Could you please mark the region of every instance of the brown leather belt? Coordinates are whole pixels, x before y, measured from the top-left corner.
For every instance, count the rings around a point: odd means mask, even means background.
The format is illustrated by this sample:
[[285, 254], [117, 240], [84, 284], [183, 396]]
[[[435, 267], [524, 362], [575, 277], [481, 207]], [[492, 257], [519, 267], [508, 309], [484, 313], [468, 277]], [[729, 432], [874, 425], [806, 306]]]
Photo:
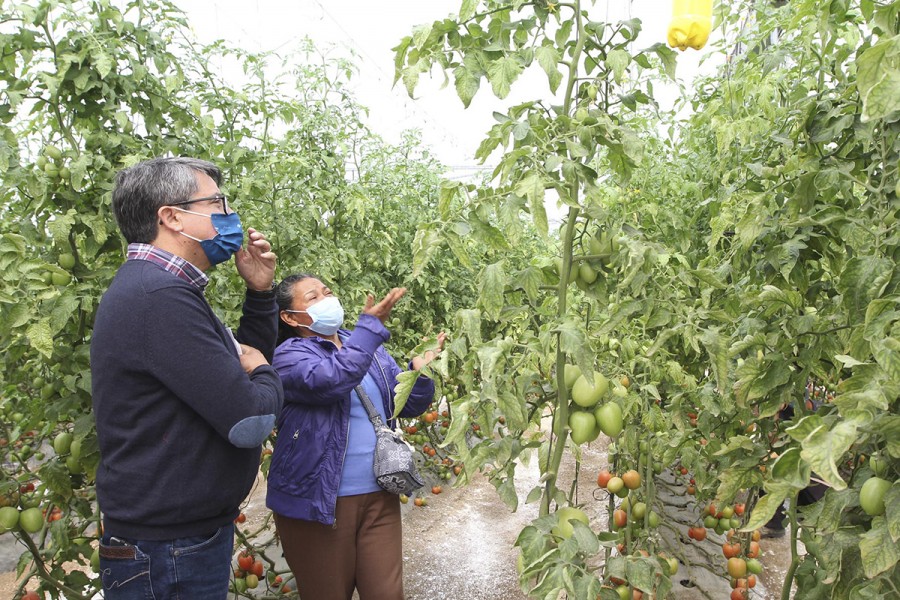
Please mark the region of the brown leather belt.
[[99, 553], [100, 557], [114, 559], [136, 559], [135, 548], [132, 546], [108, 546], [100, 544]]

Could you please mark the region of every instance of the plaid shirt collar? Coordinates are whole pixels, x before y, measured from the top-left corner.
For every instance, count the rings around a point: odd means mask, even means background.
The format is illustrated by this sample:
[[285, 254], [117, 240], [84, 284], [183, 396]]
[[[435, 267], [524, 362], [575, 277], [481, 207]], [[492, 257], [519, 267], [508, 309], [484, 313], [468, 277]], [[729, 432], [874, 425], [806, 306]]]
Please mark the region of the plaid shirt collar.
[[143, 260], [153, 263], [176, 276], [180, 279], [191, 284], [203, 292], [209, 281], [208, 277], [200, 270], [186, 260], [167, 251], [149, 244], [137, 243], [130, 243], [127, 248], [127, 260]]

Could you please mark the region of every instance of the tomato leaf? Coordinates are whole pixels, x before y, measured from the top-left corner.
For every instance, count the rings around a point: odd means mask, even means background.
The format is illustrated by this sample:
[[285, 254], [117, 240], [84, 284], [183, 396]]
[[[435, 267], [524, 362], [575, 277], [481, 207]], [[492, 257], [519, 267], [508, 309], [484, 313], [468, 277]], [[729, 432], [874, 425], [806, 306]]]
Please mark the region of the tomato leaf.
[[504, 56], [488, 64], [487, 75], [492, 87], [493, 92], [498, 98], [503, 99], [509, 94], [512, 85], [524, 69], [518, 59], [512, 56]]
[[540, 66], [547, 75], [551, 91], [555, 94], [561, 82], [563, 77], [558, 67], [560, 57], [559, 52], [552, 44], [544, 44], [536, 49], [535, 55]]
[[887, 452], [894, 458], [900, 458], [900, 416], [894, 415], [883, 415], [871, 425], [872, 430], [884, 437]]
[[575, 598], [596, 598], [601, 590], [601, 582], [596, 576], [588, 572], [581, 572], [577, 573], [572, 590]]
[[900, 559], [900, 547], [892, 540], [884, 517], [874, 517], [870, 530], [863, 535], [859, 546], [866, 577], [873, 578], [893, 567]]
[[597, 536], [589, 526], [577, 520], [571, 520], [570, 523], [573, 527], [573, 536], [577, 541], [579, 553], [580, 552], [589, 556], [596, 554], [599, 550], [600, 545]]
[[885, 117], [900, 108], [900, 70], [898, 70], [898, 57], [900, 57], [900, 35], [883, 39], [860, 54], [857, 60], [857, 87], [863, 100], [862, 122]]
[[504, 274], [505, 270], [504, 261], [502, 261], [485, 266], [482, 270], [478, 277], [479, 294], [478, 303], [488, 316], [496, 320], [500, 318], [500, 313], [504, 305], [504, 299], [503, 295], [505, 284], [505, 279]]
[[888, 376], [895, 383], [900, 385], [900, 341], [893, 337], [889, 337], [873, 343], [872, 348], [875, 359]]
[[661, 568], [659, 563], [655, 558], [649, 557], [639, 557], [627, 556], [625, 562], [625, 578], [629, 584], [640, 589], [649, 592], [655, 589], [654, 583], [661, 574]]
[[59, 495], [65, 499], [71, 498], [73, 491], [70, 477], [67, 469], [60, 463], [56, 461], [48, 461], [42, 465], [38, 471], [40, 478], [53, 493]]
[[480, 87], [480, 77], [476, 75], [464, 65], [460, 65], [453, 71], [455, 87], [458, 96], [461, 100], [467, 109]]
[[518, 498], [514, 482], [514, 473], [515, 463], [510, 463], [509, 469], [505, 478], [501, 479], [498, 477], [491, 478], [491, 482], [495, 487], [500, 498], [513, 513], [518, 509]]
[[837, 282], [837, 288], [843, 295], [843, 301], [846, 307], [851, 311], [851, 315], [856, 318], [863, 318], [869, 302], [878, 297], [889, 282], [893, 273], [893, 262], [885, 258], [873, 256], [852, 257], [848, 260]]
[[396, 419], [407, 403], [409, 396], [420, 374], [415, 370], [401, 372], [397, 377], [398, 382], [394, 389], [394, 399], [395, 407], [391, 419]]
[[530, 210], [534, 224], [538, 231], [542, 235], [546, 236], [548, 232], [548, 223], [545, 205], [545, 182], [543, 177], [536, 171], [530, 171], [523, 176], [515, 185], [515, 192], [528, 200]]
[[429, 225], [421, 226], [417, 231], [413, 243], [413, 267], [412, 278], [418, 278], [436, 253], [440, 246], [441, 236], [439, 232]]
[[823, 424], [818, 427], [802, 440], [802, 447], [801, 456], [809, 464], [813, 471], [834, 489], [841, 490], [846, 488], [846, 483], [838, 472], [837, 465], [843, 455], [856, 440], [858, 429], [857, 423], [853, 420], [847, 420], [836, 423], [833, 427]]
[[769, 493], [761, 497], [755, 506], [744, 527], [739, 530], [742, 532], [751, 532], [760, 528], [773, 518], [777, 510], [782, 504], [787, 497], [787, 493], [774, 494], [776, 493]]
[[43, 318], [29, 326], [27, 329], [26, 334], [32, 346], [42, 355], [48, 359], [50, 359], [53, 353], [53, 332], [51, 327], [49, 318]]
[[792, 447], [783, 452], [776, 460], [772, 466], [771, 475], [773, 480], [786, 483], [797, 489], [798, 491], [808, 486], [810, 479], [810, 467], [801, 458], [801, 453], [800, 449], [796, 447]]
[[887, 492], [884, 499], [885, 503], [885, 518], [891, 539], [896, 544], [900, 538], [900, 483], [895, 481], [891, 488]]
[[817, 527], [824, 533], [836, 533], [841, 524], [841, 520], [845, 510], [854, 506], [858, 505], [858, 490], [849, 488], [839, 491], [831, 489], [827, 491], [821, 502], [816, 503], [820, 509], [819, 515], [816, 521]]

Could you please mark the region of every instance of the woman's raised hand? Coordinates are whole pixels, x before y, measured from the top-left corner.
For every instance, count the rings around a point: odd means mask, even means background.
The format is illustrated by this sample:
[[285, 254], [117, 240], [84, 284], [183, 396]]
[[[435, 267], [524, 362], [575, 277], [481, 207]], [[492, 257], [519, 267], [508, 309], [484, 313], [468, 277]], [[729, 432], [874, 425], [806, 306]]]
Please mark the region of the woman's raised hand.
[[393, 288], [381, 301], [376, 304], [374, 296], [370, 294], [367, 297], [363, 313], [374, 316], [384, 323], [389, 319], [391, 311], [395, 305], [406, 292], [406, 288]]

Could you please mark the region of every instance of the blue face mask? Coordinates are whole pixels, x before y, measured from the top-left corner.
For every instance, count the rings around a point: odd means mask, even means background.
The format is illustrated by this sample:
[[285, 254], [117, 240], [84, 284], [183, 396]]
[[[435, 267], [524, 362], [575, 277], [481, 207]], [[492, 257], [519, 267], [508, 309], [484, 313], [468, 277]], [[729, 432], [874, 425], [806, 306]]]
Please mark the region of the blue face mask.
[[315, 333], [325, 336], [330, 336], [336, 333], [344, 322], [344, 310], [338, 298], [334, 296], [328, 296], [308, 307], [308, 311], [286, 310], [286, 312], [299, 313], [306, 313], [312, 318], [312, 324], [308, 326], [300, 325], [306, 327]]
[[181, 234], [191, 239], [199, 242], [211, 266], [219, 264], [228, 260], [241, 248], [243, 240], [243, 230], [239, 215], [235, 212], [227, 214], [217, 213], [209, 215], [184, 209], [177, 209], [187, 213], [209, 217], [217, 233], [212, 239], [200, 240], [183, 232]]

